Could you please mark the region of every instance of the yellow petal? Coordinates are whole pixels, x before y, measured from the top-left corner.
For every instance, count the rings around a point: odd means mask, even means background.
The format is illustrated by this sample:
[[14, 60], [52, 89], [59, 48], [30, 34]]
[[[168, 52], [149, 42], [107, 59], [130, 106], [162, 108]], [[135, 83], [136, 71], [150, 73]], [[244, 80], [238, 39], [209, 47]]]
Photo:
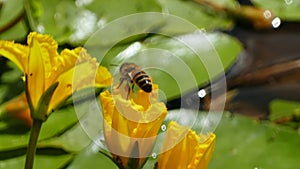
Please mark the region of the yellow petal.
[[104, 66], [99, 66], [96, 74], [95, 86], [101, 88], [99, 87], [103, 87], [108, 86], [112, 84], [112, 77], [110, 73], [107, 68], [103, 67]]
[[[139, 148], [138, 153], [141, 157], [145, 157], [149, 155], [155, 142], [156, 136], [165, 117], [167, 113], [167, 110], [164, 104], [159, 102], [148, 105], [146, 110], [145, 107], [134, 102], [134, 98], [125, 99], [119, 91], [117, 91], [121, 89], [117, 89], [114, 95], [112, 95], [107, 91], [102, 92], [100, 96], [105, 124], [104, 130], [106, 142], [111, 152], [117, 154], [113, 157], [121, 160], [123, 166], [127, 166], [128, 159], [135, 143], [137, 143]], [[150, 104], [149, 99], [149, 94], [146, 95], [142, 93], [140, 95], [144, 97], [137, 96], [143, 99], [148, 99], [147, 104]], [[145, 158], [139, 158], [139, 166], [144, 162]], [[134, 96], [131, 93], [130, 97]]]
[[198, 164], [194, 163], [196, 164], [191, 163], [189, 167], [189, 168], [193, 169], [194, 168], [206, 169], [208, 166], [210, 160], [211, 160], [215, 144], [216, 135], [212, 133], [207, 136], [200, 135], [199, 137], [204, 138], [205, 138], [205, 141], [197, 146], [196, 149], [197, 153], [192, 160], [193, 161], [199, 161]]
[[112, 81], [112, 77], [110, 73], [105, 67], [99, 66], [95, 58], [93, 58], [88, 54], [86, 50], [80, 47], [78, 47], [73, 50], [70, 50], [66, 49], [62, 51], [60, 56], [59, 58], [59, 62], [55, 71], [57, 75], [59, 75], [74, 68], [74, 66], [76, 66], [74, 70], [75, 70], [74, 83], [73, 83], [75, 90], [78, 90], [85, 87], [90, 87], [94, 86], [98, 87], [102, 87], [106, 86], [111, 85]]
[[43, 56], [43, 51], [39, 42], [34, 38], [33, 37], [29, 47], [30, 49], [29, 59], [27, 74], [27, 85], [33, 107], [36, 108], [39, 100], [41, 96], [45, 90], [45, 74]]
[[[188, 131], [188, 129], [189, 128], [178, 125], [176, 122], [172, 121], [171, 121], [168, 126], [168, 130], [167, 130], [164, 142], [161, 150], [162, 154], [159, 155], [158, 162], [158, 168], [161, 169], [170, 168], [174, 167], [174, 169], [176, 169], [179, 164], [181, 160], [185, 160], [184, 159], [180, 159], [176, 157], [177, 156], [183, 153], [181, 151], [180, 153], [175, 155], [175, 153], [174, 152], [179, 149], [181, 148], [182, 144], [181, 142], [186, 135]], [[175, 159], [173, 159], [174, 157], [175, 156]]]
[[[170, 122], [168, 128], [164, 142], [161, 151], [163, 153], [159, 155], [158, 162], [158, 169], [170, 169], [168, 168], [177, 169], [185, 168], [192, 169], [206, 169], [208, 165], [211, 158], [214, 147], [215, 141], [215, 134], [209, 134], [206, 136], [202, 135], [198, 135], [193, 131], [186, 127], [178, 125], [176, 122]], [[201, 143], [201, 139], [205, 141]]]
[[[58, 55], [57, 51], [58, 47], [58, 45], [56, 41], [49, 35], [40, 34], [35, 32], [31, 32], [28, 36], [27, 41], [28, 45], [30, 45], [33, 38], [37, 40], [39, 43], [42, 50], [43, 55], [43, 59], [45, 62], [44, 64], [48, 66], [50, 69], [50, 66], [54, 65], [56, 61], [56, 59]], [[46, 69], [47, 72], [52, 71]]]
[[17, 44], [12, 41], [0, 41], [0, 55], [1, 55], [5, 57], [15, 63], [22, 72], [26, 72], [24, 71], [28, 69], [27, 68], [28, 60], [29, 50], [28, 46], [20, 45], [22, 44]]
[[65, 72], [70, 70], [71, 69], [75, 66], [79, 56], [80, 51], [84, 50], [80, 47], [78, 47], [72, 50], [66, 49], [62, 50], [60, 54], [56, 59], [57, 60], [53, 60], [53, 65], [51, 79], [55, 79], [61, 74]]
[[[52, 80], [50, 76], [51, 76], [53, 69], [57, 63], [56, 63], [59, 56], [57, 52], [58, 46], [57, 42], [50, 36], [48, 35], [39, 34], [35, 32], [31, 32], [28, 36], [27, 43], [30, 44], [33, 38], [37, 40], [35, 41], [38, 41], [42, 54], [44, 71], [45, 75], [45, 87], [47, 88], [51, 86], [54, 82]], [[47, 81], [49, 81], [50, 79], [50, 82]]]
[[73, 93], [84, 88], [92, 87], [96, 86], [97, 87], [102, 87], [107, 86], [111, 84], [112, 77], [108, 70], [105, 67], [99, 66], [95, 58], [91, 58], [86, 52], [87, 51], [79, 47], [73, 50], [66, 49], [62, 51], [60, 58], [59, 65], [56, 70], [57, 71], [52, 71], [52, 83], [59, 82], [59, 84], [56, 90], [53, 95], [51, 103], [49, 107], [49, 112], [60, 104], [68, 97]]
[[148, 109], [149, 106], [153, 103], [157, 102], [158, 94], [158, 86], [157, 84], [153, 84], [152, 88], [152, 92], [151, 93], [147, 93], [142, 90], [138, 90], [135, 98], [133, 95], [134, 102], [139, 105], [143, 106], [145, 110]]

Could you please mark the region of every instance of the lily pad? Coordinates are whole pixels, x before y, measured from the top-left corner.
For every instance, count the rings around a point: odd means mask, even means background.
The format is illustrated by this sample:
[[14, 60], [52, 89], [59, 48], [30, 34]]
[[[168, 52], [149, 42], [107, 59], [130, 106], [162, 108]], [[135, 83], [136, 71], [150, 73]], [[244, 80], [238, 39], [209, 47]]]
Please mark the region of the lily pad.
[[[63, 167], [72, 160], [73, 156], [74, 155], [68, 154], [66, 155], [54, 155], [56, 156], [38, 155], [36, 156], [34, 165], [34, 169], [42, 169], [40, 168], [47, 169], [61, 168]], [[10, 169], [23, 169], [25, 164], [25, 156], [22, 156], [18, 157], [5, 160], [0, 161], [0, 166], [1, 168]]]
[[[217, 14], [213, 15], [207, 12], [204, 7], [195, 3], [190, 1], [174, 0], [161, 1], [151, 0], [146, 1], [132, 0], [108, 1], [101, 0], [97, 1], [69, 0], [62, 1], [56, 0], [49, 1], [45, 0], [40, 1], [34, 0], [27, 0], [25, 8], [27, 13], [31, 29], [36, 32], [51, 34], [58, 42], [62, 43], [81, 44], [87, 40], [95, 31], [104, 27], [109, 23], [121, 17], [128, 16], [134, 14], [148, 12], [158, 12], [166, 14], [170, 14], [190, 22], [199, 28], [202, 28], [207, 30], [218, 29], [229, 29], [232, 25], [233, 22]], [[178, 34], [183, 32], [186, 33], [185, 27], [180, 26], [176, 26], [168, 30], [169, 33]], [[232, 6], [235, 2], [231, 0], [223, 0], [218, 2], [227, 6]], [[137, 25], [131, 25], [132, 29]], [[150, 22], [156, 22], [154, 19]]]
[[[70, 108], [72, 109], [67, 109], [58, 111], [53, 113], [43, 125], [41, 131], [40, 135], [39, 140], [47, 139], [52, 137], [61, 135], [63, 133], [77, 122], [77, 117], [74, 111], [74, 109]], [[24, 147], [26, 147], [28, 143], [29, 137], [29, 132], [17, 134], [15, 133], [11, 133], [12, 129], [8, 130], [6, 128], [2, 128], [2, 130], [0, 136], [0, 151], [3, 151], [16, 149]], [[13, 129], [18, 131], [18, 128]]]
[[[221, 33], [193, 33], [174, 37], [158, 36], [151, 37], [142, 42], [135, 42], [127, 48], [114, 57], [111, 61], [112, 64], [121, 64], [124, 62], [132, 62], [140, 66], [153, 78], [154, 82], [158, 84], [165, 96], [169, 100], [178, 97], [182, 94], [192, 90], [196, 90], [200, 86], [208, 83], [218, 76], [223, 75], [236, 60], [242, 48], [240, 44], [236, 39]], [[111, 68], [116, 80], [119, 73], [115, 66]]]
[[235, 169], [240, 168], [270, 168], [274, 169], [291, 168], [299, 168], [299, 155], [300, 150], [299, 146], [300, 142], [300, 134], [292, 130], [287, 130], [286, 128], [275, 125], [270, 122], [259, 122], [247, 117], [239, 116], [239, 115], [232, 117], [227, 114], [224, 116], [215, 132], [217, 136], [216, 144], [212, 160], [208, 168], [231, 168]]
[[28, 28], [27, 29], [26, 24], [23, 18], [24, 18], [24, 10], [23, 3], [22, 3], [18, 0], [8, 0], [4, 1], [1, 1], [3, 4], [2, 8], [0, 8], [0, 19], [1, 21], [0, 26], [0, 30], [3, 32], [0, 32], [0, 39], [3, 40], [21, 40], [26, 37]]
[[118, 169], [118, 168], [112, 161], [112, 160], [105, 155], [99, 152], [99, 150], [96, 145], [91, 145], [90, 147], [83, 151], [78, 155], [76, 156], [72, 162], [67, 168], [68, 169], [80, 169], [84, 168], [95, 169], [101, 168], [102, 169]]
[[268, 1], [252, 0], [253, 3], [257, 6], [264, 9], [269, 10], [275, 13], [275, 15], [279, 17], [280, 19], [288, 21], [300, 21], [300, 12], [299, 14], [300, 6], [300, 1], [294, 0], [276, 0]]

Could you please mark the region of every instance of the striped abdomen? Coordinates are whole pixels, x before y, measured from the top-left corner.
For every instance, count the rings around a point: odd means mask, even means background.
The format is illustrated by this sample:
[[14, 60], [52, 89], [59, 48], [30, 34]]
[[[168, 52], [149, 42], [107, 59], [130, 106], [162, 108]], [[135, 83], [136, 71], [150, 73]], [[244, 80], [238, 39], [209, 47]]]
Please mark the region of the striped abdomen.
[[145, 72], [141, 70], [135, 74], [133, 78], [134, 83], [140, 87], [143, 91], [150, 93], [152, 90], [152, 82], [150, 76], [145, 73]]

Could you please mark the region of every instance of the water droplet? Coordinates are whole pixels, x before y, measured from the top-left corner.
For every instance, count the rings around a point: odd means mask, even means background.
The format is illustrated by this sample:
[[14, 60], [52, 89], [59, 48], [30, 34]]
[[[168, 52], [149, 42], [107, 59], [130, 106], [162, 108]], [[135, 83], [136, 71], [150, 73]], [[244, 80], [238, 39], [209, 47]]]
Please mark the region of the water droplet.
[[202, 28], [197, 30], [196, 29], [196, 33], [198, 33], [202, 34], [206, 33], [206, 29]]
[[166, 131], [167, 128], [165, 124], [164, 123], [161, 127], [161, 129], [162, 131]]
[[204, 98], [206, 95], [206, 91], [203, 89], [202, 89], [198, 91], [198, 95], [200, 98]]
[[271, 18], [272, 15], [270, 11], [268, 10], [267, 9], [264, 13], [264, 17], [267, 19]]
[[152, 153], [152, 155], [151, 155], [153, 159], [156, 159], [157, 158], [157, 154], [156, 153]]
[[103, 28], [107, 23], [106, 19], [102, 19], [104, 18], [100, 19], [97, 23], [98, 28]]
[[255, 166], [254, 169], [263, 169], [257, 166]]
[[272, 20], [272, 25], [274, 28], [278, 28], [280, 26], [281, 22], [280, 18], [277, 17]]
[[76, 7], [77, 6], [79, 7], [87, 5], [93, 2], [93, 0], [75, 0]]
[[291, 5], [293, 2], [293, 0], [285, 0], [285, 2], [287, 5]]
[[72, 27], [74, 31], [71, 37], [70, 38], [71, 41], [75, 41], [82, 40], [88, 37], [93, 31], [96, 27], [97, 22], [97, 18], [96, 14], [91, 12], [87, 10], [84, 10], [77, 14], [76, 20], [74, 20], [74, 24], [72, 24]]
[[37, 25], [37, 28], [36, 28], [39, 33], [44, 33], [45, 29], [46, 28], [42, 25], [41, 24]]

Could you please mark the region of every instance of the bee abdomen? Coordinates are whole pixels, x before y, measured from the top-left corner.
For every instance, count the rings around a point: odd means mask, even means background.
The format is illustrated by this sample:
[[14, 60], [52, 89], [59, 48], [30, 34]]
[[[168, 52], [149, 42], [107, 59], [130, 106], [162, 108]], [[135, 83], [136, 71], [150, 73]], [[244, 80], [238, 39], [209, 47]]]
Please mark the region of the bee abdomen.
[[134, 77], [134, 79], [133, 77], [135, 83], [144, 91], [150, 93], [152, 90], [152, 83], [149, 75], [148, 75], [143, 71], [141, 71], [137, 73]]

